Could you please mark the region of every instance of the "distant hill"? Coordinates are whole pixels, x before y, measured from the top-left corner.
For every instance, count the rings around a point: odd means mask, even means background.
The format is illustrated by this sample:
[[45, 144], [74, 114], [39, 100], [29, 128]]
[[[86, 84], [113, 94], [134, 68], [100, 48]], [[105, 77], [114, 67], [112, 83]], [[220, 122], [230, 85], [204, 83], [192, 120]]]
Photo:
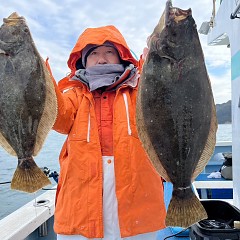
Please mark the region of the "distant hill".
[[231, 113], [231, 100], [228, 101], [228, 102], [220, 104], [216, 104], [216, 111], [217, 115], [218, 123], [219, 124], [231, 123], [232, 122]]

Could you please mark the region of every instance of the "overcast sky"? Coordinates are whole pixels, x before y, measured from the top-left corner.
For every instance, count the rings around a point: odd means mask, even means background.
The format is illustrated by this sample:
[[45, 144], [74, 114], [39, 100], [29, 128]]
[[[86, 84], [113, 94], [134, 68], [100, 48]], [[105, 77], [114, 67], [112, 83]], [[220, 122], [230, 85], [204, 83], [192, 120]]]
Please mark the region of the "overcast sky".
[[[161, 15], [164, 9], [166, 0], [149, 0], [145, 1], [141, 0], [100, 0], [77, 0], [36, 0], [32, 1], [28, 0], [0, 0], [0, 14], [1, 24], [3, 18], [8, 16], [15, 11], [20, 15], [25, 17], [36, 45], [42, 57], [45, 59], [49, 57], [53, 73], [57, 81], [66, 76], [69, 71], [66, 63], [72, 49], [80, 34], [88, 27], [97, 27], [107, 25], [115, 25], [121, 32], [124, 36], [130, 48], [139, 56], [146, 45], [146, 39], [151, 34]], [[200, 35], [201, 42], [205, 57], [206, 64], [212, 85], [215, 101], [215, 103], [220, 103], [227, 102], [231, 97], [230, 55], [230, 50], [225, 46], [207, 46], [207, 36]], [[173, 5], [185, 9], [191, 8], [198, 28], [199, 29], [203, 21], [209, 21], [212, 13], [212, 0], [198, 0], [194, 1], [184, 0], [173, 0]]]

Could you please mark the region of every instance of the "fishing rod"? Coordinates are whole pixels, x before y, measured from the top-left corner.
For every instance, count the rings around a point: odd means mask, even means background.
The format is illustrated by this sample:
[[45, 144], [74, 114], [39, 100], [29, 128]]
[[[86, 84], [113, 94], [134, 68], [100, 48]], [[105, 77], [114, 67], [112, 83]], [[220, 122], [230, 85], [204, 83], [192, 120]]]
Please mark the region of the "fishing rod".
[[58, 183], [58, 179], [59, 175], [57, 172], [57, 171], [50, 172], [50, 169], [46, 167], [45, 167], [41, 168], [41, 169], [47, 177], [51, 178], [52, 177], [56, 183]]

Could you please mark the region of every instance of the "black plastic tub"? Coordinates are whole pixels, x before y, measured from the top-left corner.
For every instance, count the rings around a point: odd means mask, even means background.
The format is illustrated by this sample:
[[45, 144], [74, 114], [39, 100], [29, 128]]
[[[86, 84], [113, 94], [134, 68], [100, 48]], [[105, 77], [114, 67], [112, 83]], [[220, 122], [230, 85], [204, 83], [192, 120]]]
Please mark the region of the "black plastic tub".
[[191, 226], [190, 231], [190, 239], [193, 240], [240, 240], [240, 229], [234, 228], [234, 221], [240, 221], [240, 210], [234, 206], [227, 202], [219, 200], [202, 200], [201, 202], [205, 209], [208, 215], [208, 219], [198, 222]]

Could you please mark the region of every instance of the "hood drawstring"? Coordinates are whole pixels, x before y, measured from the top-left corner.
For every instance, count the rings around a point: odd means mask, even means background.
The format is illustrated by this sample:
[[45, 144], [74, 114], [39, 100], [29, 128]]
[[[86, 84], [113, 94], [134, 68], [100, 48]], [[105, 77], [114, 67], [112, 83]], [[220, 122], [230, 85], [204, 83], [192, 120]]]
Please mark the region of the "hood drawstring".
[[128, 127], [128, 134], [131, 135], [132, 133], [130, 124], [129, 109], [128, 101], [126, 93], [123, 93], [123, 97], [125, 105], [126, 110], [126, 114]]
[[91, 121], [90, 110], [89, 112], [88, 120], [88, 124], [87, 137], [87, 142], [90, 142], [90, 131], [91, 125]]

